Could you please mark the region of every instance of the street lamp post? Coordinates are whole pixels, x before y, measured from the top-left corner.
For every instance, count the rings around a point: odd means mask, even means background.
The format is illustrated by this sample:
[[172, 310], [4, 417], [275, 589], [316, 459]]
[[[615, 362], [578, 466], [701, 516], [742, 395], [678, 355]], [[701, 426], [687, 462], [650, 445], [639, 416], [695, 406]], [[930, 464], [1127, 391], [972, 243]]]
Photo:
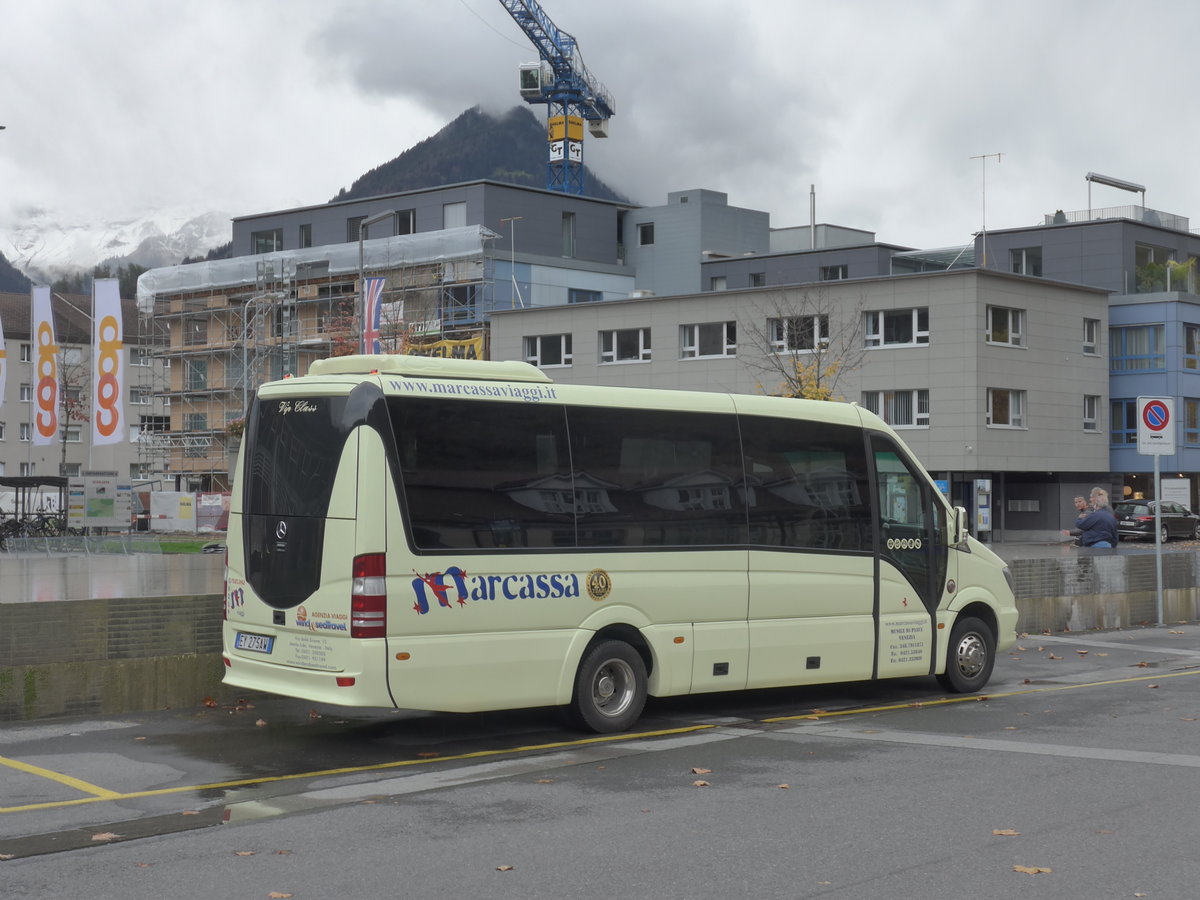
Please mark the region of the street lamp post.
[[364, 262], [364, 242], [368, 227], [372, 224], [378, 223], [396, 215], [394, 210], [389, 209], [363, 219], [359, 224], [359, 280], [360, 288], [356, 321], [359, 338], [359, 353], [365, 353], [366, 349], [363, 337], [363, 326], [365, 321], [366, 309], [365, 271]]

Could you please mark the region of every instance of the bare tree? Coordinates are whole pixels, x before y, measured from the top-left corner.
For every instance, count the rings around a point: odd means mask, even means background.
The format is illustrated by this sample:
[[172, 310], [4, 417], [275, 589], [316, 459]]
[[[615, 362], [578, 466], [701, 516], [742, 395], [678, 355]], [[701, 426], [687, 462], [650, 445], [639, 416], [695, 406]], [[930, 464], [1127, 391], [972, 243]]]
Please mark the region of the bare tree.
[[759, 389], [766, 393], [788, 397], [825, 400], [842, 400], [841, 387], [844, 377], [861, 367], [866, 354], [864, 327], [864, 298], [852, 304], [848, 298], [833, 298], [824, 286], [805, 286], [773, 292], [754, 307], [753, 317], [742, 319], [743, 342], [758, 353], [752, 357], [743, 357], [750, 368], [760, 373]]

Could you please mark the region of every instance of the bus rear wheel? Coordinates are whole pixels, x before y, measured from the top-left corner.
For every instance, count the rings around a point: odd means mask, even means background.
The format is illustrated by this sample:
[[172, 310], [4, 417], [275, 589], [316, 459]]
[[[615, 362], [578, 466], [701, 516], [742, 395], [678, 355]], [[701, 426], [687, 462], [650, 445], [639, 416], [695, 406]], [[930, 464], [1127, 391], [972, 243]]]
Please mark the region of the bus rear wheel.
[[937, 676], [941, 685], [945, 690], [956, 693], [970, 693], [982, 689], [989, 679], [995, 662], [995, 637], [989, 627], [981, 619], [967, 616], [957, 621], [951, 632], [948, 648], [945, 673]]
[[597, 644], [586, 653], [577, 671], [569, 716], [572, 723], [578, 727], [600, 733], [614, 733], [628, 730], [640, 716], [645, 704], [647, 693], [647, 676], [645, 663], [639, 653], [628, 644], [617, 640], [607, 640]]

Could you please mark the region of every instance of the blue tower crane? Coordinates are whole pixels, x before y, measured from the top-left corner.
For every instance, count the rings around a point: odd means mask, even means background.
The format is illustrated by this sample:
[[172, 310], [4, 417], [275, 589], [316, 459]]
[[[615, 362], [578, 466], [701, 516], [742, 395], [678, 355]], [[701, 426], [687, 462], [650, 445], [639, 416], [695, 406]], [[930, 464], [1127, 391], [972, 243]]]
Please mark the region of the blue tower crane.
[[548, 138], [547, 189], [581, 196], [584, 192], [583, 145], [583, 122], [587, 122], [589, 132], [596, 137], [607, 137], [607, 120], [615, 113], [611, 95], [591, 74], [583, 63], [574, 37], [558, 29], [536, 0], [499, 0], [539, 51], [540, 61], [520, 65], [520, 93], [527, 103], [547, 104], [548, 110]]

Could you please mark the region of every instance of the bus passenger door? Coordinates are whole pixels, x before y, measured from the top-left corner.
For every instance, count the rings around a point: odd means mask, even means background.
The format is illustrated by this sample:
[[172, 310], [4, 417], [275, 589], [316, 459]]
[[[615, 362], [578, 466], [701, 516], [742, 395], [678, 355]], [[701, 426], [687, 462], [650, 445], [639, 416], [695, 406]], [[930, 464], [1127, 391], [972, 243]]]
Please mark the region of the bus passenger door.
[[935, 647], [934, 615], [944, 590], [948, 552], [943, 507], [933, 496], [930, 484], [891, 439], [875, 434], [872, 443], [880, 527], [879, 552], [879, 595], [877, 677], [913, 676], [931, 674]]

